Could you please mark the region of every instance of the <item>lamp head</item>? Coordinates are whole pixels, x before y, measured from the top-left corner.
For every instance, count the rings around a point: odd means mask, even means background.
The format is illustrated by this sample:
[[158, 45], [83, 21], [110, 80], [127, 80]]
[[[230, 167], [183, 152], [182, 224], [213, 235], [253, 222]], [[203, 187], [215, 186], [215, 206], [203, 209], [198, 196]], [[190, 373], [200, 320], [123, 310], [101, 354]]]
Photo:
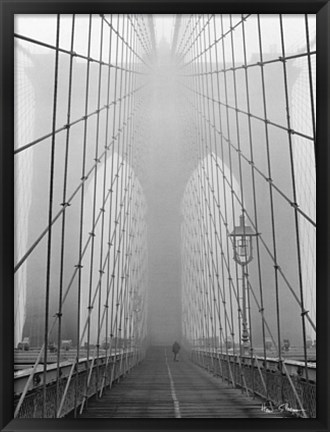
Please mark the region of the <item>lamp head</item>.
[[257, 235], [256, 234], [253, 229], [249, 226], [245, 225], [244, 216], [244, 212], [240, 217], [240, 222], [239, 226], [235, 226], [233, 231], [230, 235], [232, 238], [234, 253], [234, 259], [238, 264], [242, 265], [246, 265], [251, 262], [253, 258], [252, 237]]

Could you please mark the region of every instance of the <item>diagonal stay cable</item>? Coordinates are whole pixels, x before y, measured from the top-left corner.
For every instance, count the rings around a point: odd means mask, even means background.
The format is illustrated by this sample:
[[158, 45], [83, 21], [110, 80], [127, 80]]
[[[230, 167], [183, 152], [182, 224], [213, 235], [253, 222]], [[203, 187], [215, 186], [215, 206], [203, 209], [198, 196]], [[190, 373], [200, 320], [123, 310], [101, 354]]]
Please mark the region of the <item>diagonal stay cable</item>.
[[[299, 298], [296, 294], [292, 286], [285, 275], [283, 271], [276, 261], [273, 255], [262, 236], [260, 232], [258, 236], [261, 243], [264, 247], [276, 267], [279, 273], [282, 277], [286, 285], [289, 289], [297, 303], [301, 306], [301, 303]], [[316, 330], [316, 326], [309, 315], [309, 311], [304, 310], [303, 314], [306, 314], [306, 318], [309, 322], [314, 330]], [[232, 194], [233, 194], [240, 205], [244, 205], [241, 200], [234, 190], [232, 190]], [[254, 222], [251, 218], [247, 212], [246, 213], [247, 217], [256, 232], [256, 228]], [[222, 173], [224, 179], [227, 183], [230, 188], [232, 186], [224, 173]], [[215, 158], [214, 154], [211, 154], [212, 157], [215, 161], [221, 172], [221, 169]]]
[[[240, 153], [242, 159], [246, 162], [265, 180], [270, 183], [272, 188], [277, 192], [295, 209], [313, 226], [316, 227], [316, 222], [311, 219], [304, 211], [300, 209], [297, 203], [292, 202], [288, 196], [274, 183], [273, 179], [271, 179], [258, 168], [253, 160], [252, 160], [247, 156], [226, 137], [224, 133], [223, 133], [218, 129], [216, 127], [213, 123], [210, 123], [211, 126], [237, 153]], [[201, 117], [203, 117], [206, 122], [210, 122], [210, 120], [204, 116], [202, 112], [198, 111]], [[287, 129], [283, 127], [284, 130], [288, 130]]]
[[19, 153], [35, 145], [51, 137], [55, 134], [57, 134], [81, 122], [83, 122], [95, 115], [95, 116], [104, 110], [108, 110], [112, 106], [119, 102], [123, 99], [129, 98], [139, 91], [146, 87], [149, 84], [144, 84], [139, 87], [123, 96], [121, 99], [119, 98], [105, 105], [101, 108], [96, 110], [73, 121], [67, 124], [66, 124], [59, 128], [54, 130], [54, 131], [47, 134], [34, 140], [27, 144], [18, 148], [18, 149], [14, 150], [14, 154]]
[[[39, 40], [28, 37], [20, 34], [14, 33], [14, 37], [21, 40], [40, 46], [66, 54], [71, 55], [75, 57], [80, 58], [87, 61], [92, 62], [108, 67], [112, 67], [116, 69], [127, 71], [125, 68], [109, 63], [87, 56], [81, 54], [76, 52], [72, 52], [63, 48], [57, 47], [53, 45], [49, 44], [46, 43]], [[143, 75], [146, 73], [130, 70], [128, 71], [136, 74]]]
[[[295, 293], [294, 289], [288, 280], [283, 271], [276, 261], [275, 258], [263, 238], [261, 233], [259, 233], [258, 236], [261, 243], [264, 247], [274, 264], [277, 268], [277, 270], [282, 277], [286, 285], [292, 294], [294, 298], [297, 302], [300, 307], [301, 305], [300, 300], [296, 293]], [[240, 206], [243, 206], [241, 199], [233, 189], [231, 188], [231, 184], [225, 174], [222, 170], [216, 159], [214, 154], [212, 152], [211, 156], [215, 161], [218, 168], [220, 170], [225, 181], [231, 189], [233, 195], [236, 199]], [[304, 311], [304, 314], [306, 314], [306, 318], [309, 322], [314, 330], [316, 330], [316, 325], [312, 320], [309, 315], [309, 311]], [[246, 215], [253, 228], [257, 233], [256, 227], [254, 222], [246, 211]], [[208, 122], [210, 120], [206, 119], [204, 120]], [[197, 110], [196, 107], [193, 108]], [[203, 114], [199, 113], [201, 116]]]
[[[66, 207], [70, 206], [70, 205], [74, 198], [87, 180], [98, 164], [98, 162], [95, 162], [76, 188], [64, 205], [63, 204], [62, 208], [51, 221], [52, 226], [58, 219], [65, 210]], [[23, 256], [17, 263], [14, 268], [14, 272], [16, 272], [26, 260], [50, 229], [50, 225], [48, 225], [42, 232], [38, 238]], [[108, 149], [113, 145], [115, 140], [112, 140], [110, 144], [108, 145], [106, 150], [99, 156], [99, 160], [106, 156]], [[133, 118], [133, 114], [129, 117], [128, 121]], [[122, 132], [118, 132], [117, 137], [120, 133]]]
[[296, 54], [289, 54], [284, 57], [282, 56], [266, 60], [260, 61], [253, 63], [245, 63], [241, 65], [237, 66], [231, 66], [226, 68], [211, 70], [207, 72], [195, 74], [180, 74], [178, 75], [187, 77], [220, 74], [232, 71], [232, 72], [240, 70], [247, 70], [251, 68], [263, 66], [281, 62], [289, 60], [293, 60], [306, 57], [315, 56], [316, 54], [316, 50], [314, 50], [309, 53], [303, 52]]

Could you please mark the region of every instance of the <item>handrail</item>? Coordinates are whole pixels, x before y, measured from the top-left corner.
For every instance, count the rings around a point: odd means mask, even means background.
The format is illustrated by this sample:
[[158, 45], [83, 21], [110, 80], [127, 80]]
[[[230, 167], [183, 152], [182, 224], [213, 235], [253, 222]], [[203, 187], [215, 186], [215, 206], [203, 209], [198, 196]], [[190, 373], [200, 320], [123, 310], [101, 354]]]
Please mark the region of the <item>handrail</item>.
[[305, 418], [307, 418], [307, 416], [304, 408], [300, 398], [298, 394], [290, 376], [286, 367], [285, 362], [284, 360], [282, 363], [282, 364], [288, 379], [293, 391], [299, 405], [303, 416]]
[[[307, 418], [309, 417], [308, 413], [294, 383], [287, 366], [296, 367], [297, 369], [297, 376], [299, 376], [299, 368], [302, 368], [305, 364], [304, 362], [300, 362], [293, 360], [280, 360], [276, 358], [266, 358], [266, 364], [263, 365], [267, 373], [277, 372], [281, 376], [284, 374], [287, 378], [289, 386], [293, 393], [295, 399], [292, 399], [293, 396], [289, 396], [293, 405], [297, 402], [299, 409], [292, 408], [288, 408], [288, 412], [301, 413], [300, 416]], [[278, 405], [278, 409], [281, 410], [282, 406], [290, 403], [286, 397], [281, 396], [282, 400], [276, 400], [276, 394], [271, 395], [263, 376], [259, 363], [259, 361], [265, 361], [263, 357], [258, 358], [255, 354], [252, 362], [248, 362], [252, 359], [249, 357], [244, 358], [247, 362], [245, 364], [252, 368], [250, 373], [254, 374], [253, 369], [257, 369], [260, 376], [261, 382], [264, 389], [264, 395], [261, 390], [253, 391], [261, 397], [269, 399]], [[209, 351], [204, 351], [200, 349], [193, 349], [193, 351], [198, 352], [203, 356], [208, 356], [217, 357], [221, 363], [221, 361], [226, 361], [226, 356], [214, 350], [211, 354]], [[240, 355], [232, 355], [231, 357], [239, 367], [240, 359]], [[267, 367], [267, 363], [276, 363], [277, 366], [276, 370], [272, 368], [268, 369]], [[308, 367], [312, 370], [317, 369], [314, 363], [308, 363]], [[304, 385], [305, 379], [303, 378], [298, 380], [298, 384]], [[315, 384], [313, 380], [308, 381], [313, 387]], [[313, 412], [315, 408], [311, 408]], [[281, 365], [281, 368], [277, 367]]]

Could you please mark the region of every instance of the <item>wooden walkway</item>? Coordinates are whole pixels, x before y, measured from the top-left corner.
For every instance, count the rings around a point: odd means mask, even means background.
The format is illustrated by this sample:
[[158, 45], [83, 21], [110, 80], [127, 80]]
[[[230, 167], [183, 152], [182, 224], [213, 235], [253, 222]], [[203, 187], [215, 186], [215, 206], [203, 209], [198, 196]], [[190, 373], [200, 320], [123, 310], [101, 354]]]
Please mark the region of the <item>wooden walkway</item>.
[[211, 375], [206, 371], [195, 365], [187, 358], [181, 355], [178, 362], [174, 362], [170, 348], [160, 347], [150, 348], [145, 359], [140, 365], [136, 366], [126, 378], [113, 385], [112, 389], [106, 391], [101, 399], [91, 398], [86, 409], [80, 417], [85, 418], [171, 418], [175, 417], [190, 418], [262, 418], [281, 417], [276, 413], [267, 414], [261, 411], [261, 400], [255, 399], [242, 394], [241, 390], [231, 388], [219, 378]]

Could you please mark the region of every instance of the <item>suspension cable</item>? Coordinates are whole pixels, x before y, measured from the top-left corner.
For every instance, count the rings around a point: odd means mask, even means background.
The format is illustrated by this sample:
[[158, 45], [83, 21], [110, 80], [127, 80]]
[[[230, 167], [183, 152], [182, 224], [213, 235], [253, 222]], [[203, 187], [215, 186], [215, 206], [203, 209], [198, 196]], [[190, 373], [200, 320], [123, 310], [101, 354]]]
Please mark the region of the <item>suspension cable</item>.
[[[44, 336], [44, 357], [43, 380], [43, 395], [42, 416], [44, 417], [46, 413], [46, 400], [47, 390], [46, 386], [47, 378], [47, 360], [48, 340], [49, 318], [50, 287], [51, 269], [52, 236], [51, 225], [48, 234], [47, 257], [46, 282], [45, 309]], [[49, 197], [48, 224], [50, 225], [52, 220], [53, 208], [54, 186], [55, 153], [55, 136], [53, 133], [52, 138], [50, 164], [50, 174]], [[54, 133], [56, 125], [58, 80], [59, 56], [59, 51], [56, 49], [55, 54], [54, 90], [53, 99], [53, 110], [52, 129]], [[60, 15], [57, 15], [56, 38], [56, 48], [59, 46], [60, 28]]]

